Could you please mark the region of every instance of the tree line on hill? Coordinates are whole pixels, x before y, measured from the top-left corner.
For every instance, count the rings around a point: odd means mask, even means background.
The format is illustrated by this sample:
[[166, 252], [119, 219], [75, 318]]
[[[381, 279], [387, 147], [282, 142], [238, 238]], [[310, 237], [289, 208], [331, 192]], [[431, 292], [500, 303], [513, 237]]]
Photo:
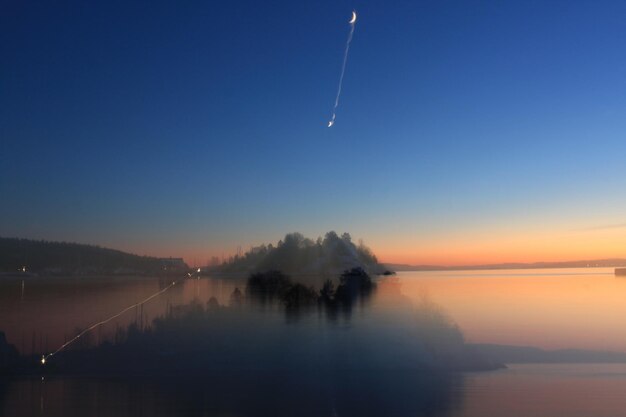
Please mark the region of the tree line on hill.
[[349, 233], [343, 233], [340, 237], [335, 231], [329, 231], [323, 238], [319, 237], [315, 240], [304, 237], [301, 233], [289, 233], [275, 246], [271, 244], [254, 247], [244, 254], [233, 257], [215, 269], [219, 272], [228, 273], [249, 273], [273, 270], [279, 270], [290, 275], [334, 275], [353, 268], [360, 268], [370, 273], [379, 274], [386, 272], [385, 266], [379, 263], [372, 251], [361, 241], [355, 245]]
[[0, 272], [8, 273], [23, 272], [29, 272], [54, 275], [91, 274], [156, 274], [163, 271], [163, 262], [158, 258], [131, 254], [117, 250], [104, 248], [98, 246], [63, 242], [53, 242], [42, 240], [36, 240], [13, 238], [0, 238]]

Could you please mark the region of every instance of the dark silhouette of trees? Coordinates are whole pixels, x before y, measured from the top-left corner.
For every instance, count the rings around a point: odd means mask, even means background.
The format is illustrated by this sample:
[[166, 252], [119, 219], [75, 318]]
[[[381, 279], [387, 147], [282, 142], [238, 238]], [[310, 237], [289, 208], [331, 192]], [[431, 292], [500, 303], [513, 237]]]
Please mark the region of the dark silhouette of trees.
[[292, 311], [301, 308], [309, 307], [316, 304], [323, 308], [335, 310], [339, 307], [349, 310], [357, 299], [367, 299], [375, 289], [375, 284], [370, 276], [361, 268], [354, 268], [343, 272], [339, 279], [339, 284], [336, 288], [332, 280], [326, 280], [318, 292], [312, 287], [297, 283], [293, 283], [290, 277], [279, 271], [274, 270], [263, 273], [256, 273], [249, 276], [246, 287], [246, 294], [251, 301], [263, 304], [274, 302], [281, 303]]
[[210, 298], [207, 303], [207, 309], [210, 310], [217, 309], [219, 308], [219, 304], [217, 299], [214, 296]]
[[318, 299], [317, 293], [314, 288], [305, 286], [304, 284], [296, 283], [290, 287], [283, 297], [283, 301], [288, 309], [295, 309], [313, 306], [317, 303]]
[[230, 297], [230, 306], [241, 306], [243, 303], [243, 295], [241, 291], [237, 286]]
[[51, 274], [71, 274], [75, 273], [88, 274], [111, 274], [117, 271], [126, 271], [130, 273], [146, 273], [155, 274], [161, 272], [161, 260], [157, 258], [130, 254], [120, 251], [96, 246], [73, 243], [11, 238], [0, 238], [0, 271], [15, 272], [26, 266], [27, 272], [41, 272]]
[[246, 294], [251, 301], [258, 302], [262, 304], [276, 302], [280, 303], [291, 310], [302, 308], [314, 305], [318, 302], [318, 296], [316, 290], [299, 283], [293, 283], [290, 277], [279, 271], [273, 270], [268, 272], [252, 274], [248, 279], [246, 287]]
[[16, 348], [12, 345], [7, 342], [6, 337], [4, 332], [0, 331], [0, 374], [4, 373], [13, 366], [14, 366], [18, 359], [18, 352]]
[[330, 302], [334, 299], [335, 291], [335, 286], [332, 280], [328, 279], [324, 283], [321, 290], [320, 291], [320, 301], [323, 302]]
[[248, 279], [246, 287], [246, 294], [263, 303], [267, 302], [271, 302], [275, 300], [284, 300], [287, 293], [293, 285], [292, 281], [288, 276], [277, 270], [273, 270], [263, 273], [256, 273], [251, 275]]
[[315, 289], [299, 283], [293, 283], [290, 277], [279, 271], [273, 270], [267, 272], [252, 274], [248, 279], [246, 287], [246, 294], [251, 300], [262, 304], [274, 302], [281, 303], [291, 310], [316, 304], [318, 300], [318, 296]]
[[375, 285], [370, 276], [361, 268], [355, 268], [345, 271], [340, 278], [340, 283], [335, 293], [335, 300], [341, 303], [349, 304], [359, 297], [364, 298], [369, 296], [375, 288]]
[[340, 237], [335, 231], [330, 231], [322, 238], [315, 240], [309, 239], [298, 233], [287, 234], [274, 248], [270, 245], [264, 245], [253, 248], [242, 256], [233, 258], [218, 269], [223, 272], [255, 272], [275, 270], [279, 270], [291, 275], [310, 274], [334, 274], [349, 268], [359, 267], [371, 273], [382, 273], [386, 268], [378, 262], [371, 250], [360, 241], [358, 245], [354, 244], [349, 233], [343, 233]]

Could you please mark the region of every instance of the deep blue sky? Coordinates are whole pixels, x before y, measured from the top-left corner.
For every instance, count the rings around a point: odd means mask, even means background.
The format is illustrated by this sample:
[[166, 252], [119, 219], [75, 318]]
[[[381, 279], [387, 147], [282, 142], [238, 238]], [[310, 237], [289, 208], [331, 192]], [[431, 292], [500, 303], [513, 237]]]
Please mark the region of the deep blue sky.
[[[529, 246], [551, 235], [553, 245], [576, 238], [580, 247], [592, 237], [575, 231], [626, 229], [626, 2], [469, 1], [186, 2], [32, 2], [9, 0], [0, 4], [0, 235], [95, 243], [145, 253], [202, 258], [233, 251], [235, 247], [277, 240], [286, 232], [299, 231], [314, 237], [332, 229], [366, 239], [386, 260], [460, 262], [463, 255], [507, 258], [521, 241], [498, 244], [520, 236], [532, 236]], [[335, 127], [326, 129], [335, 95], [351, 9], [359, 13]], [[613, 245], [626, 254], [626, 240], [612, 236]], [[482, 252], [467, 252], [473, 242], [482, 242]]]

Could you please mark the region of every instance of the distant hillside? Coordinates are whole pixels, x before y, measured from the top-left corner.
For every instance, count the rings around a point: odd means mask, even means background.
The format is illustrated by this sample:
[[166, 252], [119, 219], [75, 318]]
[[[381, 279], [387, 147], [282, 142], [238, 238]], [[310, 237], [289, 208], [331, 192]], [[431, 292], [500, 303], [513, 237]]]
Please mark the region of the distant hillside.
[[545, 350], [536, 347], [487, 344], [474, 344], [469, 346], [473, 347], [477, 352], [494, 361], [501, 363], [622, 363], [626, 362], [626, 353], [621, 352], [601, 351], [574, 349]]
[[440, 271], [469, 270], [486, 270], [509, 269], [526, 269], [571, 268], [598, 267], [622, 267], [626, 266], [626, 259], [616, 258], [612, 259], [602, 259], [590, 260], [568, 261], [546, 262], [524, 263], [509, 263], [493, 264], [452, 266], [430, 265], [413, 265], [386, 263], [385, 265], [396, 271]]
[[351, 237], [347, 232], [340, 236], [332, 231], [327, 233], [323, 239], [312, 240], [299, 233], [287, 234], [275, 247], [271, 244], [253, 248], [243, 255], [234, 257], [227, 262], [218, 267], [218, 272], [231, 273], [244, 273], [274, 270], [279, 270], [290, 275], [335, 275], [349, 269], [359, 267], [372, 274], [384, 273], [386, 266], [379, 264], [376, 257], [369, 248], [362, 243], [354, 244]]
[[93, 275], [100, 274], [104, 275], [115, 274], [154, 274], [162, 271], [162, 261], [158, 258], [134, 255], [117, 250], [82, 244], [61, 242], [54, 242], [12, 238], [0, 238], [0, 272], [9, 273], [14, 273], [25, 267], [27, 272], [54, 275], [63, 275], [82, 274]]

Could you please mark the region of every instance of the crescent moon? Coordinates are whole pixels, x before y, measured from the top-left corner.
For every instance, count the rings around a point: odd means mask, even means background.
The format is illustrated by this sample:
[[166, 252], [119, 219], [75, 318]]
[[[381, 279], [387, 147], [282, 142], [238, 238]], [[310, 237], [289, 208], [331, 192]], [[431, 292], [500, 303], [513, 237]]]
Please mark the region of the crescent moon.
[[349, 24], [354, 24], [356, 22], [357, 16], [356, 12], [354, 10], [352, 13], [352, 17], [350, 21], [349, 20]]

